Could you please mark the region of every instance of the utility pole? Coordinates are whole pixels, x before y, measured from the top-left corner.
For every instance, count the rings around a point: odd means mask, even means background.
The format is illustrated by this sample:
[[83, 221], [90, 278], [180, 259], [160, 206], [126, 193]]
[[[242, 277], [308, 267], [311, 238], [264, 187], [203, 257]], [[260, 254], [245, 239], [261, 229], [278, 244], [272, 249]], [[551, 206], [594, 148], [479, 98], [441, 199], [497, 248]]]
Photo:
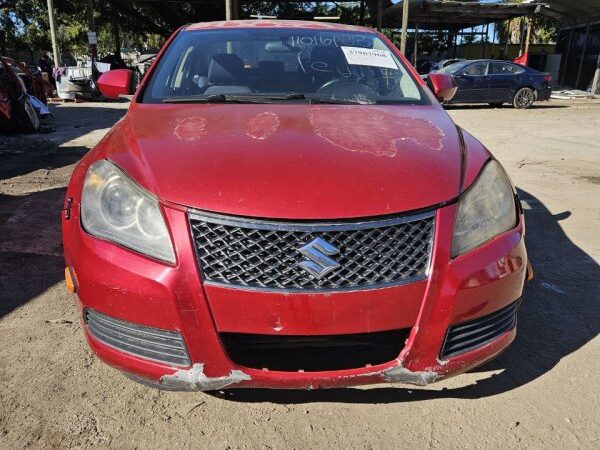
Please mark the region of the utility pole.
[[92, 78], [97, 80], [97, 69], [95, 64], [97, 60], [97, 37], [95, 27], [95, 23], [93, 13], [93, 0], [87, 0], [87, 11], [88, 33], [88, 40], [91, 59]]
[[405, 55], [406, 51], [407, 36], [408, 20], [409, 4], [409, 0], [402, 0], [402, 28], [401, 39], [400, 50], [403, 55]]
[[49, 18], [50, 30], [53, 52], [53, 56], [55, 67], [61, 66], [60, 55], [57, 42], [56, 30], [53, 5], [53, 0], [47, 0], [48, 14]]
[[376, 27], [378, 31], [381, 31], [382, 27], [382, 23], [383, 5], [382, 6], [383, 0], [377, 0], [376, 3]]
[[232, 0], [225, 0], [225, 20], [228, 21], [232, 19]]

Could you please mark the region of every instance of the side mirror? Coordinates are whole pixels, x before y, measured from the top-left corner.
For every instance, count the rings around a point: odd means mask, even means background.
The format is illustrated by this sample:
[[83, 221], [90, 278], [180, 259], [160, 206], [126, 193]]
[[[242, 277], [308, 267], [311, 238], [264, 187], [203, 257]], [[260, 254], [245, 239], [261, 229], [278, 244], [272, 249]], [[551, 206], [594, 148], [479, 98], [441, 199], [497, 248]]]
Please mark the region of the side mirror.
[[103, 96], [112, 99], [118, 99], [124, 97], [126, 98], [134, 93], [133, 80], [133, 74], [131, 70], [125, 69], [116, 69], [103, 73], [98, 79], [97, 84], [100, 91]]
[[456, 80], [451, 76], [446, 74], [440, 73], [430, 73], [428, 77], [428, 85], [436, 97], [440, 102], [445, 102], [449, 101], [453, 98], [457, 91], [458, 87]]

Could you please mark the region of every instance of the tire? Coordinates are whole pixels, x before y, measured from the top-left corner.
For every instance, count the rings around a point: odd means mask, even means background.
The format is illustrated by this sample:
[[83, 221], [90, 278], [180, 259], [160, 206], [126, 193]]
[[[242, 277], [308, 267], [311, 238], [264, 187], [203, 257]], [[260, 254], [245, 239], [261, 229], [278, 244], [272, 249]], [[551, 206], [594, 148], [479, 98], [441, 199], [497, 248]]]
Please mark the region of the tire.
[[501, 107], [503, 104], [503, 102], [491, 102], [490, 101], [489, 106], [496, 108]]
[[514, 108], [519, 109], [527, 109], [531, 107], [536, 99], [536, 95], [534, 90], [528, 87], [523, 87], [516, 92], [513, 98], [513, 104]]

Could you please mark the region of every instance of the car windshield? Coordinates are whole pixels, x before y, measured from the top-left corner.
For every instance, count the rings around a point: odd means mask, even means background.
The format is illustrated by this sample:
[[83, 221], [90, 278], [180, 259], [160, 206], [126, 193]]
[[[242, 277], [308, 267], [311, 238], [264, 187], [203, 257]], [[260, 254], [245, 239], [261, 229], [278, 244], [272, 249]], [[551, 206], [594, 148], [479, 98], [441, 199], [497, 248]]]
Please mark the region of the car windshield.
[[215, 102], [229, 101], [261, 103], [265, 102], [296, 101], [372, 104], [393, 104], [397, 103], [428, 104], [429, 99], [391, 49], [375, 34], [363, 32], [329, 31], [303, 29], [233, 29], [184, 31], [177, 36], [162, 57], [143, 92], [142, 103]]

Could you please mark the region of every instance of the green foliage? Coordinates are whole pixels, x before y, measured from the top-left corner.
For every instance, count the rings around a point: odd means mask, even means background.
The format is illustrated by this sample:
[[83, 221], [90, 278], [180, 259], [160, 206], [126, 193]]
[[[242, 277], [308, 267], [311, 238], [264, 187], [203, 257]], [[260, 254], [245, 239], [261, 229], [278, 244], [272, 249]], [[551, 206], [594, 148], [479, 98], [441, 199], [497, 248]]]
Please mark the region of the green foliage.
[[[531, 44], [548, 44], [555, 43], [558, 35], [559, 27], [557, 22], [540, 16], [534, 16], [532, 20], [531, 39]], [[496, 24], [496, 35], [502, 43], [508, 38], [510, 43], [520, 43], [526, 27], [527, 18], [523, 17]], [[510, 3], [522, 3], [524, 0], [506, 0]]]

